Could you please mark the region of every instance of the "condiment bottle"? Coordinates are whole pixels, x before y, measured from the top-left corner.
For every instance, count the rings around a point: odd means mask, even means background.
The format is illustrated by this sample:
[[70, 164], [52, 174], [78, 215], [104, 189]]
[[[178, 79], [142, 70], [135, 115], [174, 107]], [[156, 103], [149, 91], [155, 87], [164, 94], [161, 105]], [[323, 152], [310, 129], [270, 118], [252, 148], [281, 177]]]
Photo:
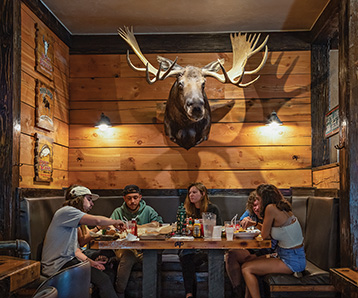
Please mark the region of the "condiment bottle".
[[133, 235], [136, 236], [137, 236], [137, 223], [135, 219], [132, 219], [131, 221], [133, 225], [134, 223], [134, 228]]
[[193, 228], [193, 237], [197, 238], [201, 237], [201, 226], [199, 220], [195, 220], [195, 222]]
[[192, 236], [193, 234], [193, 227], [194, 229], [193, 225], [192, 218], [189, 218], [188, 224], [187, 227], [187, 234], [188, 236]]

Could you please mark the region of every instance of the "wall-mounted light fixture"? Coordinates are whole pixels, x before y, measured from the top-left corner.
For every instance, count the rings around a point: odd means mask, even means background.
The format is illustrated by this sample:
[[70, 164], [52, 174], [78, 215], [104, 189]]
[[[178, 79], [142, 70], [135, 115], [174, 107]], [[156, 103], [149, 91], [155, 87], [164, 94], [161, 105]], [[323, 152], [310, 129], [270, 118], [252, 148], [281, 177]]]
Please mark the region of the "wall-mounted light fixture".
[[96, 127], [103, 131], [107, 130], [108, 128], [112, 126], [110, 120], [108, 116], [107, 116], [102, 112], [100, 119], [96, 124], [95, 127]]
[[282, 125], [283, 124], [282, 122], [277, 115], [277, 114], [274, 110], [269, 117], [266, 123], [266, 125], [270, 126], [271, 127], [277, 127]]

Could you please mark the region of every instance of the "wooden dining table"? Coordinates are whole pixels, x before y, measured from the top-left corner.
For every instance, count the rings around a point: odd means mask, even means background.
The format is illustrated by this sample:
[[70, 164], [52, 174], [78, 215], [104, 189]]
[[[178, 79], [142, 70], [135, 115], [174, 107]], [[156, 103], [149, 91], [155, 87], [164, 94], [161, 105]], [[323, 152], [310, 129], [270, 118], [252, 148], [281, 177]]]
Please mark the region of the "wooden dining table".
[[208, 251], [208, 298], [224, 298], [224, 252], [228, 249], [258, 249], [271, 247], [271, 240], [241, 239], [234, 238], [234, 241], [228, 241], [224, 238], [217, 240], [205, 240], [202, 238], [191, 240], [176, 239], [166, 238], [168, 239], [155, 240], [157, 239], [150, 240], [128, 241], [124, 240], [110, 241], [94, 241], [91, 245], [91, 249], [138, 249], [143, 250], [143, 271], [142, 298], [153, 298], [160, 297], [160, 289], [158, 289], [158, 270], [157, 266], [158, 260], [158, 250], [192, 249], [203, 249]]
[[28, 260], [10, 256], [0, 255], [0, 297], [9, 297], [11, 293], [40, 278], [40, 262], [32, 260]]

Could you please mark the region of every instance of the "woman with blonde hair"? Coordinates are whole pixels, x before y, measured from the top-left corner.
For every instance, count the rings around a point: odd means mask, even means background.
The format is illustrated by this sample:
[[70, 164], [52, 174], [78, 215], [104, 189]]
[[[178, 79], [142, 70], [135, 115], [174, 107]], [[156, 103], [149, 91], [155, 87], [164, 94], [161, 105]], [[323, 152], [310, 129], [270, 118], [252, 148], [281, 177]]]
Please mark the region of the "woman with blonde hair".
[[[210, 212], [216, 214], [216, 224], [221, 226], [222, 222], [218, 207], [210, 202], [207, 189], [202, 183], [198, 182], [196, 183], [192, 183], [188, 186], [187, 190], [188, 190], [184, 205], [186, 212], [187, 217], [191, 217], [194, 219], [202, 219], [202, 212]], [[185, 249], [180, 251], [179, 254], [182, 270], [186, 295], [186, 298], [191, 297], [196, 297], [196, 287], [197, 283], [196, 278], [196, 268], [207, 261], [207, 254], [200, 250]]]

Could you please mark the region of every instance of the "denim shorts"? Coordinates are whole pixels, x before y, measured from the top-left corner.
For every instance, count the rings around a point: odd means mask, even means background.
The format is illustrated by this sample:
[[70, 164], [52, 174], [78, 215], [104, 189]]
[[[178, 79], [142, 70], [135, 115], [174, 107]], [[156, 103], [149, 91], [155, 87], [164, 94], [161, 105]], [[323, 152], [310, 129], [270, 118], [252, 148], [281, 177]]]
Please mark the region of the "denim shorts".
[[289, 249], [278, 247], [277, 246], [277, 251], [278, 255], [283, 262], [287, 265], [292, 272], [301, 272], [305, 270], [306, 264], [306, 260], [305, 253], [303, 245], [302, 247], [295, 249]]

